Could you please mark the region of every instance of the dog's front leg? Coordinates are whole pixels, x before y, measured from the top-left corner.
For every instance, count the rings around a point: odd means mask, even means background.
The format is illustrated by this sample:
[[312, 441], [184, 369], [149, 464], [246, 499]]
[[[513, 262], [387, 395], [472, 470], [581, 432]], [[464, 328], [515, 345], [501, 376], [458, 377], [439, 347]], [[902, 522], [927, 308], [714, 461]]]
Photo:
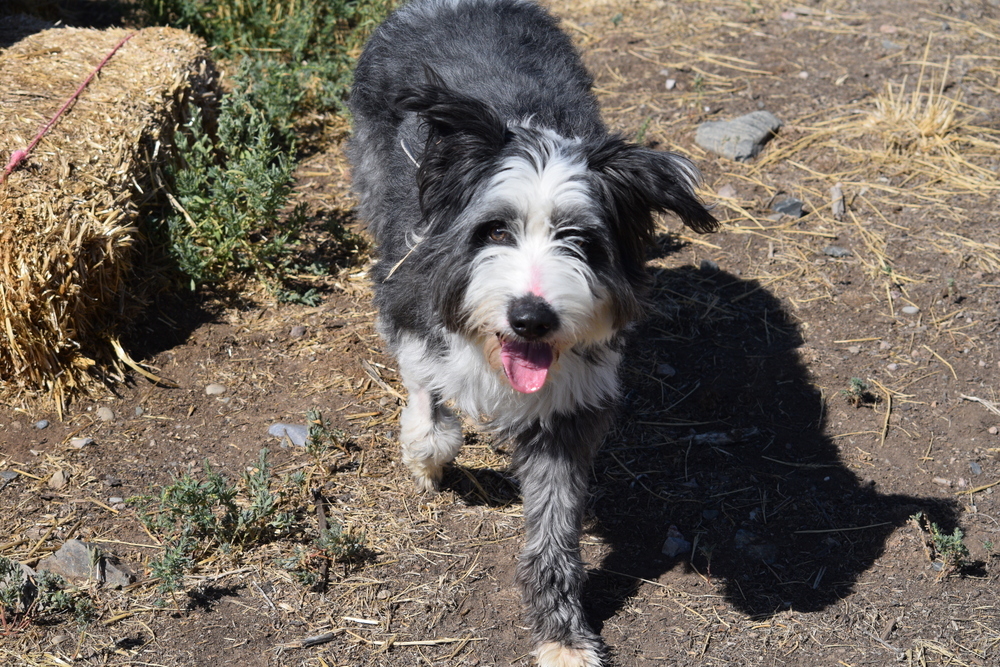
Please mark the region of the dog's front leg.
[[529, 622], [536, 642], [535, 657], [540, 667], [599, 667], [602, 663], [603, 643], [586, 622], [581, 602], [581, 593], [585, 575], [579, 544], [582, 517], [593, 454], [607, 430], [609, 419], [605, 412], [588, 412], [569, 416], [555, 416], [545, 427], [537, 424], [519, 436], [514, 461], [523, 494], [527, 534], [527, 544], [520, 558], [517, 571]]
[[433, 492], [439, 489], [445, 466], [456, 457], [463, 443], [461, 424], [455, 414], [443, 404], [440, 399], [430, 391], [413, 383], [406, 383], [409, 393], [407, 404], [402, 413], [400, 435], [403, 462], [410, 470], [418, 490], [425, 492]]

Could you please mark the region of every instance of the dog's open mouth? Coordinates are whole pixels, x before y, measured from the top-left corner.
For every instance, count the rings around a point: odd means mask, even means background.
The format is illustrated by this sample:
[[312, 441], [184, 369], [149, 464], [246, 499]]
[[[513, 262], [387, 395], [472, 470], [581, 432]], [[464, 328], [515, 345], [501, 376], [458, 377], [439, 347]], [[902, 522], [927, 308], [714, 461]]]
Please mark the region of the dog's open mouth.
[[501, 339], [501, 346], [500, 355], [505, 373], [512, 387], [516, 390], [523, 393], [534, 393], [542, 388], [546, 380], [548, 372], [554, 360], [553, 348], [548, 343], [518, 341]]

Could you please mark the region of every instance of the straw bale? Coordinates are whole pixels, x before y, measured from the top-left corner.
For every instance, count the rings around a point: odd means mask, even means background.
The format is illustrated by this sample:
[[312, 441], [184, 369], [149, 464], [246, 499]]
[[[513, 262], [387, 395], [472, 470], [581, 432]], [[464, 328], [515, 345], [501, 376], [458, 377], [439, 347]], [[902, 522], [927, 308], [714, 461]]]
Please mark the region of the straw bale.
[[[142, 269], [143, 241], [136, 226], [141, 208], [157, 198], [156, 172], [170, 156], [174, 131], [189, 115], [192, 104], [211, 110], [217, 98], [218, 78], [203, 42], [185, 31], [168, 28], [148, 28], [137, 33], [104, 67], [66, 114], [0, 188], [0, 399], [43, 395], [54, 399], [58, 406], [93, 383], [95, 369], [114, 372], [123, 356], [112, 343], [149, 297]], [[93, 69], [129, 31], [53, 28], [28, 36], [0, 53], [0, 153], [4, 164], [12, 151], [25, 147]]]

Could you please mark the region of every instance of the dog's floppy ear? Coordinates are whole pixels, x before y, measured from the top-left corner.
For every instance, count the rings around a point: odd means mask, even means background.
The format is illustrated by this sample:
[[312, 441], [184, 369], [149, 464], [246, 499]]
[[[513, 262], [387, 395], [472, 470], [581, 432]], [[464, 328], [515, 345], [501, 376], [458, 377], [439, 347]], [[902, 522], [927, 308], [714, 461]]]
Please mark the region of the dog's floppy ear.
[[421, 207], [426, 217], [433, 222], [434, 217], [453, 215], [466, 206], [477, 182], [486, 174], [489, 166], [507, 142], [509, 135], [507, 127], [491, 106], [482, 101], [454, 91], [431, 69], [426, 68], [426, 83], [405, 89], [395, 98], [398, 110], [417, 113], [427, 133], [423, 155], [416, 157], [419, 164], [417, 177], [420, 194]]
[[403, 89], [396, 98], [396, 105], [400, 110], [416, 112], [434, 136], [445, 137], [460, 134], [479, 142], [483, 149], [497, 151], [505, 144], [508, 129], [495, 111], [483, 101], [461, 94], [451, 89], [433, 69], [425, 67], [426, 83]]
[[623, 141], [618, 137], [610, 137], [607, 141], [593, 149], [589, 156], [589, 167], [599, 175], [607, 195], [611, 198], [618, 213], [642, 220], [651, 211], [671, 211], [678, 215], [684, 224], [696, 232], [703, 233], [716, 231], [720, 225], [695, 194], [694, 188], [700, 177], [698, 170], [689, 160], [675, 153], [656, 151]]

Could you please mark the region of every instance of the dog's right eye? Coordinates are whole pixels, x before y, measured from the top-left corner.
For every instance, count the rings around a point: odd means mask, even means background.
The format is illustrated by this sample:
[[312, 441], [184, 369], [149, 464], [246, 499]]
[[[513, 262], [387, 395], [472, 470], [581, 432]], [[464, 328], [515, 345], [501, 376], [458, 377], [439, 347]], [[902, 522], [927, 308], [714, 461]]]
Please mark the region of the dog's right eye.
[[490, 220], [479, 225], [476, 231], [475, 236], [476, 244], [480, 246], [491, 244], [507, 244], [510, 240], [510, 233], [507, 222], [500, 220]]
[[495, 243], [502, 243], [507, 240], [509, 235], [506, 224], [502, 222], [490, 222], [488, 229], [488, 236], [489, 240]]

